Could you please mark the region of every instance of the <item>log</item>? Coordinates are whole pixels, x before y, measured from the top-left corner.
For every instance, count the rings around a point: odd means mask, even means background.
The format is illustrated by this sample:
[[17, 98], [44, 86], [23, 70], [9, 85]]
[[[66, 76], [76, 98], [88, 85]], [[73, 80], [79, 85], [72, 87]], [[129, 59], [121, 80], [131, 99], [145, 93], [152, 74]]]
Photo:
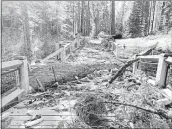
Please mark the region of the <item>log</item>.
[[[130, 60], [119, 69], [116, 73], [111, 79], [109, 82], [110, 84], [119, 76], [125, 71], [127, 67], [131, 65], [135, 62], [136, 62], [141, 58], [137, 58]], [[141, 56], [149, 54], [153, 49], [155, 49], [158, 43], [156, 43], [156, 44], [152, 46], [146, 50], [136, 55], [137, 56]]]
[[117, 72], [111, 79], [109, 82], [111, 84], [118, 76], [122, 74], [122, 72], [124, 72], [127, 67], [131, 65], [135, 62], [139, 60], [139, 58], [135, 58], [137, 59], [133, 59], [129, 61], [120, 68]]
[[140, 53], [135, 55], [138, 56], [142, 56], [147, 55], [153, 51], [151, 50], [153, 50], [157, 47], [158, 43], [158, 41], [156, 44], [150, 47], [144, 51], [143, 51]]

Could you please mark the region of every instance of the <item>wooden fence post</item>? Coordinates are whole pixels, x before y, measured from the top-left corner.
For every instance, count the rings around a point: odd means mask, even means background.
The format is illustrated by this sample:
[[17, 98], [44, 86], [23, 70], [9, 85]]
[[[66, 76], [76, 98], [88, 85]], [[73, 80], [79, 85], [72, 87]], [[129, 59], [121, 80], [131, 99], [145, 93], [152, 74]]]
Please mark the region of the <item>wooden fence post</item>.
[[[134, 62], [133, 65], [133, 74], [135, 74], [138, 64], [138, 62]], [[134, 55], [134, 59], [138, 58], [137, 57], [137, 55]]]
[[116, 47], [113, 41], [112, 43], [112, 51], [114, 51]]
[[56, 52], [60, 47], [60, 43], [58, 42], [59, 43], [55, 43], [56, 47]]
[[66, 56], [65, 53], [66, 55], [65, 50], [65, 48], [63, 46], [63, 50], [61, 52], [61, 61], [64, 62], [65, 62], [66, 58], [65, 60]]
[[25, 91], [25, 93], [28, 93], [29, 91], [29, 83], [28, 70], [28, 65], [27, 67], [28, 64], [26, 56], [25, 58], [24, 56], [22, 60], [23, 62], [23, 63], [20, 68], [20, 81], [22, 89], [26, 90]]
[[158, 66], [157, 70], [156, 79], [156, 83], [160, 84], [158, 85], [161, 86], [165, 86], [166, 77], [167, 67], [168, 66], [166, 62], [165, 63], [165, 58], [162, 53], [161, 56], [159, 58]]
[[116, 58], [120, 57], [119, 56], [119, 46], [120, 45], [116, 44]]

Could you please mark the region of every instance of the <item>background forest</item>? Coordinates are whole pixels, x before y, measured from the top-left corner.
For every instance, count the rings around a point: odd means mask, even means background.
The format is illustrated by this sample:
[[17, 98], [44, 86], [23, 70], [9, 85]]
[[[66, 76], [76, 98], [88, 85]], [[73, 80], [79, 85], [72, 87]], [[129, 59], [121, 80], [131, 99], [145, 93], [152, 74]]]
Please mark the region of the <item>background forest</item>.
[[55, 50], [55, 44], [63, 40], [73, 40], [75, 33], [79, 33], [83, 36], [89, 36], [95, 38], [102, 30], [108, 34], [122, 33], [123, 37], [126, 38], [145, 37], [143, 36], [154, 35], [160, 33], [168, 33], [172, 25], [172, 1], [159, 1], [137, 0], [135, 1], [12, 1], [3, 1], [2, 4], [2, 61], [11, 60], [14, 56], [18, 55], [22, 55], [27, 56], [28, 60], [30, 61], [44, 58]]

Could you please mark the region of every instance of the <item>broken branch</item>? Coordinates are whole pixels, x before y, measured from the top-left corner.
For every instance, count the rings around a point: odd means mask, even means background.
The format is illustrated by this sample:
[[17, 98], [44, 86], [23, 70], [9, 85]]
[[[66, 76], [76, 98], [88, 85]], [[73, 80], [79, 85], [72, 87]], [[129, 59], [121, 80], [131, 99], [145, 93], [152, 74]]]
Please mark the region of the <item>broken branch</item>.
[[44, 87], [41, 83], [37, 77], [36, 76], [36, 80], [41, 90], [45, 92], [45, 88]]
[[[133, 64], [133, 63], [138, 61], [140, 59], [138, 58], [130, 60], [125, 64], [123, 65], [111, 79], [109, 82], [110, 84], [119, 76], [125, 71], [127, 67]], [[158, 44], [157, 42], [156, 44], [152, 46], [146, 50], [136, 55], [136, 56], [140, 56], [147, 55], [154, 49], [155, 49]]]
[[141, 56], [148, 55], [151, 51], [152, 53], [152, 49], [153, 50], [157, 47], [158, 43], [157, 41], [157, 43], [144, 51], [143, 51], [135, 56]]
[[[168, 120], [168, 119], [172, 119], [172, 117], [168, 115], [162, 111], [161, 110], [157, 110], [157, 111], [143, 108], [138, 106], [129, 104], [117, 102], [102, 102], [104, 103], [108, 103], [117, 105], [121, 105], [133, 107], [147, 112], [154, 114], [156, 114]], [[109, 110], [106, 112], [111, 111], [113, 111], [111, 110], [113, 109]]]
[[121, 76], [122, 71], [123, 73], [127, 67], [131, 65], [135, 62], [139, 60], [139, 58], [135, 58], [137, 59], [133, 59], [129, 61], [125, 64], [123, 64], [125, 65], [121, 67], [111, 79], [109, 82], [111, 84], [120, 74]]

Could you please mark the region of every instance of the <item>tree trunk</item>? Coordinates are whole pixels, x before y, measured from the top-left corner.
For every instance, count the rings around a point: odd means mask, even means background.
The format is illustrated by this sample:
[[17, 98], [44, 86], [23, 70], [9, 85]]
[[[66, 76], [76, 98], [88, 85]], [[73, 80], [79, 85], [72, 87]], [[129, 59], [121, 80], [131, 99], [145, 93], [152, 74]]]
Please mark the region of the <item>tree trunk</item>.
[[152, 15], [153, 15], [152, 19], [152, 23], [151, 26], [152, 24], [151, 29], [151, 34], [153, 31], [154, 24], [153, 26], [155, 17], [155, 11], [156, 1], [153, 1], [153, 11]]
[[98, 34], [99, 29], [98, 31], [99, 27], [99, 11], [97, 9], [97, 14], [95, 19], [95, 23], [96, 27], [95, 25], [96, 29], [95, 27], [96, 30], [95, 35], [99, 35]]
[[141, 22], [141, 36], [144, 36], [144, 32], [145, 24], [145, 19], [144, 10], [145, 6], [144, 8], [145, 4], [145, 2], [143, 1], [141, 1], [142, 7], [142, 12], [141, 16], [142, 14], [141, 19], [142, 17]]
[[22, 12], [24, 19], [23, 18], [24, 32], [25, 41], [26, 49], [26, 55], [29, 62], [31, 62], [32, 58], [32, 54], [33, 56], [31, 48], [30, 36], [30, 32], [29, 27], [30, 29], [29, 24], [28, 11], [27, 6], [25, 2], [21, 3], [24, 4], [20, 7], [22, 8]]
[[157, 12], [157, 2], [155, 1], [154, 5], [155, 3], [154, 8], [154, 17], [153, 20], [154, 18], [153, 22], [152, 31], [155, 32], [156, 30], [156, 24]]
[[150, 35], [152, 29], [152, 25], [153, 13], [153, 9], [152, 11], [153, 5], [153, 1], [150, 1], [150, 15], [149, 28], [149, 33]]
[[111, 14], [111, 35], [114, 35], [115, 33], [115, 1], [113, 0], [112, 1]]
[[89, 10], [90, 12], [89, 4], [89, 0], [88, 3], [87, 8], [87, 12], [86, 25], [86, 34], [88, 37], [89, 33], [90, 21], [90, 17]]
[[85, 5], [84, 1], [82, 1], [82, 5], [81, 14], [81, 32], [83, 36], [84, 34], [84, 5], [85, 7], [84, 3]]
[[161, 14], [161, 18], [160, 25], [160, 30], [164, 30], [164, 22], [165, 18], [164, 11], [165, 2], [163, 2]]
[[74, 6], [75, 2], [74, 4], [75, 1], [73, 1], [73, 34], [75, 34], [75, 11]]
[[121, 26], [121, 30], [123, 33], [123, 23], [124, 15], [124, 11], [126, 3], [124, 0], [122, 11]]
[[80, 20], [81, 22], [80, 17], [80, 1], [78, 1], [78, 25], [77, 29], [78, 27], [77, 32], [80, 33], [81, 31], [81, 24]]
[[149, 10], [148, 21], [148, 25], [147, 34], [149, 35], [150, 26], [151, 14], [151, 4], [149, 0]]
[[93, 2], [91, 2], [91, 8], [90, 10], [91, 14], [90, 12], [91, 20], [91, 25], [92, 27], [90, 35], [92, 38], [95, 36], [96, 26], [95, 22], [94, 9], [95, 7], [93, 6], [95, 6]]

